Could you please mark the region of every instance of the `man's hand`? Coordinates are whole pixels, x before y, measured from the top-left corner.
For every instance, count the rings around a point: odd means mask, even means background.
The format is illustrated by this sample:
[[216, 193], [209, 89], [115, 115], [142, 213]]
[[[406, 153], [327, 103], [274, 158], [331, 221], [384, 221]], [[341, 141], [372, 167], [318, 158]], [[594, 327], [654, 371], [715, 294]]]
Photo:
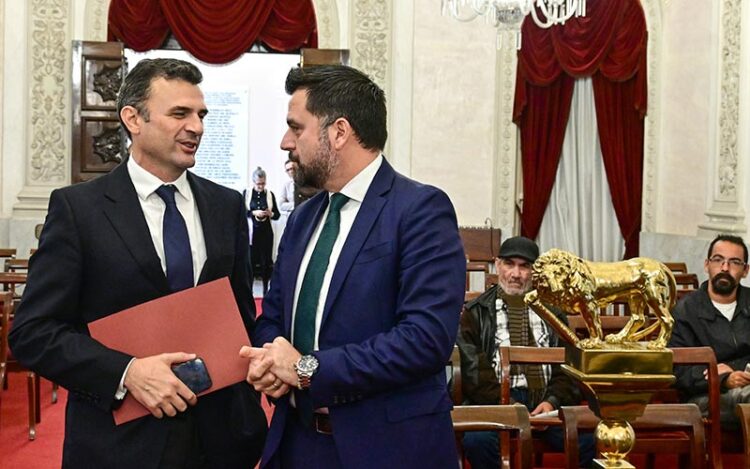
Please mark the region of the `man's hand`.
[[532, 411], [530, 413], [531, 417], [532, 416], [553, 411], [554, 409], [553, 405], [549, 402], [547, 401], [543, 401]]
[[140, 403], [149, 410], [154, 417], [161, 418], [165, 415], [172, 417], [197, 403], [197, 396], [181, 381], [174, 374], [171, 369], [171, 365], [195, 359], [197, 355], [180, 352], [175, 352], [135, 359], [128, 370], [124, 380], [124, 386], [133, 396]]
[[298, 381], [298, 377], [293, 365], [301, 358], [302, 354], [294, 348], [290, 342], [282, 337], [278, 337], [271, 343], [267, 343], [263, 347], [273, 364], [269, 370], [285, 383], [291, 386], [296, 386]]
[[742, 387], [746, 386], [750, 384], [750, 373], [742, 371], [734, 371], [730, 373], [725, 382], [725, 386], [730, 389]]
[[290, 387], [269, 370], [273, 364], [271, 357], [268, 357], [267, 350], [263, 348], [254, 348], [243, 345], [239, 353], [241, 357], [250, 359], [246, 381], [253, 386], [255, 390], [262, 392], [270, 397], [278, 398], [289, 392]]
[[[719, 363], [717, 366], [717, 371], [718, 375], [721, 375], [726, 373], [730, 373], [734, 371], [735, 370], [728, 365], [723, 363]], [[708, 376], [707, 375], [707, 371], [709, 370], [704, 370], [704, 375]]]

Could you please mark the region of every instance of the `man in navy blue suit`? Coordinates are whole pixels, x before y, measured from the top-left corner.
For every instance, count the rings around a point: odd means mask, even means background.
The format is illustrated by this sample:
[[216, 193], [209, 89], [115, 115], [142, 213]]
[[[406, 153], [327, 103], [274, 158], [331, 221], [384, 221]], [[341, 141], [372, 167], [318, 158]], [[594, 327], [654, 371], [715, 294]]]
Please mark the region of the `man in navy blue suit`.
[[325, 189], [291, 214], [283, 237], [269, 291], [253, 336], [255, 348], [243, 348], [241, 355], [251, 358], [247, 381], [276, 400], [276, 407], [263, 457], [262, 467], [307, 468], [371, 468], [458, 467], [450, 414], [452, 404], [446, 390], [445, 366], [454, 344], [464, 292], [465, 260], [453, 206], [442, 190], [415, 182], [395, 172], [381, 154], [387, 137], [384, 92], [364, 74], [347, 66], [323, 66], [292, 70], [287, 77], [286, 90], [291, 96], [287, 117], [288, 129], [280, 144], [298, 164], [295, 182]]

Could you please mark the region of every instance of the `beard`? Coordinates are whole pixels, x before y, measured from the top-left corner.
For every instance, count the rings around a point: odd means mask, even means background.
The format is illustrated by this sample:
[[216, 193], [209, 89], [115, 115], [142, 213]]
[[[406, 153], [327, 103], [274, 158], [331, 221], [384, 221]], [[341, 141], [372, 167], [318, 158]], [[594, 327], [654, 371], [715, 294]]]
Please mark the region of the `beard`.
[[523, 295], [528, 292], [531, 288], [531, 281], [521, 282], [512, 282], [503, 278], [499, 278], [498, 283], [500, 287], [506, 294], [511, 295]]
[[311, 161], [307, 164], [303, 164], [298, 157], [293, 156], [290, 151], [290, 159], [298, 164], [293, 179], [296, 185], [302, 187], [312, 187], [318, 189], [323, 189], [339, 162], [338, 155], [333, 151], [329, 140], [325, 131], [321, 130], [319, 141], [319, 145]]
[[737, 287], [738, 283], [736, 279], [726, 272], [720, 272], [711, 278], [711, 285], [714, 292], [715, 293], [722, 296], [726, 296], [730, 295], [734, 292]]

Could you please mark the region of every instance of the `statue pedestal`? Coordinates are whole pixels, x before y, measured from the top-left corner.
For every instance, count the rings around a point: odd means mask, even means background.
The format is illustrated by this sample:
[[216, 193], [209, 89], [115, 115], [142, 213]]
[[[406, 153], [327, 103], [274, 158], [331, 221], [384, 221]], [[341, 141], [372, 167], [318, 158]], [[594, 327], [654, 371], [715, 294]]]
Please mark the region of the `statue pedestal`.
[[566, 364], [562, 365], [563, 371], [580, 384], [591, 410], [602, 419], [595, 430], [597, 449], [606, 459], [598, 459], [594, 461], [594, 467], [609, 468], [634, 468], [625, 459], [635, 444], [635, 434], [630, 423], [642, 415], [653, 394], [673, 384], [672, 352], [668, 349], [650, 350], [641, 342], [621, 346], [608, 344], [602, 349], [581, 349], [570, 346], [566, 347]]

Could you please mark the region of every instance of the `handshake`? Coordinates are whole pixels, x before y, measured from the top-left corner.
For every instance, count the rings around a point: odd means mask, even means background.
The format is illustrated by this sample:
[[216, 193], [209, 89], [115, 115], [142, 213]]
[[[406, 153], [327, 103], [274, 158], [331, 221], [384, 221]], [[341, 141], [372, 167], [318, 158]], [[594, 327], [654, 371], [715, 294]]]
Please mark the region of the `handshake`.
[[298, 387], [299, 379], [296, 364], [302, 356], [300, 352], [295, 349], [290, 342], [282, 337], [278, 337], [271, 343], [265, 344], [262, 348], [243, 346], [239, 352], [241, 357], [250, 359], [246, 380], [256, 390], [274, 398], [278, 398], [289, 392], [292, 387]]

